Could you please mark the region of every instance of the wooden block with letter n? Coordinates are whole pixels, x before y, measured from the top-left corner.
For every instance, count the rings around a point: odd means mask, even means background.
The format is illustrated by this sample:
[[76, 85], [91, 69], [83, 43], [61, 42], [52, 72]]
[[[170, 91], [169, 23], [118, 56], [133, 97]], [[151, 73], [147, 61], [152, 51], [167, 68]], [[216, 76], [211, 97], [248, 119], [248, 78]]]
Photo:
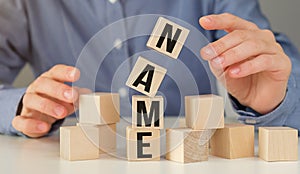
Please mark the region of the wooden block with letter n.
[[183, 163], [190, 163], [195, 162], [206, 161], [208, 160], [209, 150], [208, 146], [209, 140], [209, 136], [210, 138], [212, 130], [193, 130], [189, 128], [176, 128], [174, 129], [167, 129], [166, 132], [166, 159], [169, 160], [178, 162]]
[[189, 30], [181, 26], [162, 17], [159, 17], [159, 18], [148, 41], [147, 46], [157, 51], [175, 59], [177, 59], [188, 35], [189, 34]]
[[186, 122], [186, 126], [193, 129], [197, 130], [210, 129], [214, 129], [223, 128], [224, 126], [224, 105], [223, 98], [219, 96], [213, 95], [197, 95], [193, 96], [186, 96], [185, 99], [185, 104]]
[[210, 141], [211, 153], [211, 155], [229, 159], [243, 158], [250, 157], [254, 157], [254, 126], [250, 125], [236, 124], [225, 124], [225, 127], [222, 129], [217, 129], [212, 137]]
[[88, 138], [80, 126], [70, 126], [68, 127], [61, 127], [60, 130], [60, 154], [61, 158], [72, 161], [75, 160], [90, 160], [99, 158], [99, 150], [96, 144]]
[[85, 124], [81, 123], [77, 123], [77, 126], [81, 127], [85, 134], [99, 149], [99, 153], [108, 153], [115, 152], [116, 150], [116, 124], [101, 125]]
[[89, 94], [81, 95], [79, 101], [79, 122], [82, 123], [87, 123], [99, 125], [109, 124], [113, 124], [119, 122], [120, 118], [120, 99], [119, 94], [115, 93], [92, 93], [94, 94]]
[[298, 130], [292, 128], [286, 127], [260, 127], [259, 130], [259, 157], [264, 160], [267, 161], [297, 161], [298, 159]]
[[160, 130], [158, 129], [153, 129], [137, 128], [133, 128], [129, 125], [126, 130], [127, 148], [127, 157], [129, 161], [134, 161], [155, 160], [160, 160]]
[[149, 61], [142, 57], [139, 57], [126, 83], [127, 86], [140, 92], [150, 97], [154, 97], [155, 96], [160, 85], [167, 71], [166, 69]]
[[132, 96], [132, 127], [135, 128], [148, 128], [159, 129], [163, 129], [164, 125], [164, 112], [163, 97], [161, 96], [156, 96], [152, 98], [146, 96], [134, 95], [136, 96]]

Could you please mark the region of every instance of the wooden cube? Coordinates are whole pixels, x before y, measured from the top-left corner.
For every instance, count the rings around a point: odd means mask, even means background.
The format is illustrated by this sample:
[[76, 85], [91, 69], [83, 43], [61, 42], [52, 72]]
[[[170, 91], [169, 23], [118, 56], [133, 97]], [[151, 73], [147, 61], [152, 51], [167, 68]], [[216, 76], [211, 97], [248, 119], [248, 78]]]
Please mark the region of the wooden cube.
[[99, 150], [97, 146], [89, 139], [80, 127], [76, 126], [71, 126], [67, 127], [61, 127], [60, 130], [60, 154], [61, 158], [72, 161], [75, 160], [90, 160], [99, 158]]
[[264, 160], [267, 161], [297, 161], [298, 159], [298, 130], [292, 128], [286, 127], [260, 127], [259, 130], [259, 157]]
[[132, 127], [135, 128], [144, 128], [159, 129], [163, 129], [164, 125], [164, 108], [163, 97], [161, 96], [156, 96], [152, 98], [146, 96], [134, 95], [136, 96], [132, 96]]
[[149, 129], [137, 128], [133, 128], [129, 125], [126, 130], [127, 148], [127, 157], [129, 161], [135, 161], [156, 160], [160, 160], [160, 130], [158, 129]]
[[89, 94], [81, 95], [79, 101], [79, 122], [82, 123], [94, 124], [98, 125], [113, 124], [119, 122], [120, 118], [120, 99], [119, 94], [115, 93], [92, 93], [94, 94]]
[[225, 124], [225, 127], [222, 129], [217, 129], [212, 137], [210, 141], [211, 152], [211, 156], [212, 155], [224, 158], [231, 159], [250, 157], [254, 157], [254, 126], [250, 125], [236, 124]]
[[177, 59], [180, 53], [189, 33], [189, 30], [181, 26], [162, 17], [159, 17], [159, 18], [148, 41], [147, 44], [148, 47], [153, 49], [168, 56], [172, 58]]
[[224, 105], [223, 98], [219, 96], [213, 95], [197, 95], [195, 96], [185, 96], [185, 101], [186, 123], [187, 127], [197, 130], [210, 129], [214, 129], [223, 128], [224, 126]]
[[183, 163], [190, 163], [194, 162], [207, 161], [208, 159], [209, 151], [208, 146], [209, 142], [209, 138], [211, 134], [211, 130], [193, 130], [189, 128], [177, 128], [175, 129], [167, 129], [166, 132], [166, 159], [169, 160], [178, 162]]
[[108, 153], [115, 152], [116, 150], [116, 124], [102, 125], [97, 125], [87, 124], [77, 123], [77, 126], [80, 126], [81, 128], [87, 136], [99, 149], [99, 153]]
[[150, 97], [154, 97], [156, 94], [165, 75], [167, 71], [166, 69], [160, 66], [149, 61], [142, 57], [139, 57], [126, 83], [127, 86], [140, 92]]

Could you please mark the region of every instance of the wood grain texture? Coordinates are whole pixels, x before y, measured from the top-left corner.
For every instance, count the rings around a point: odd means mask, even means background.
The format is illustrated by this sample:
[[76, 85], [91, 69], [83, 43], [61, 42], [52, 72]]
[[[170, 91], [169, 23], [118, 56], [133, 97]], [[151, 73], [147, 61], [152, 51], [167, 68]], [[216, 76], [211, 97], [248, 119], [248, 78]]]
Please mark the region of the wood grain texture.
[[219, 96], [213, 95], [196, 95], [194, 96], [186, 96], [185, 99], [186, 124], [186, 126], [195, 130], [214, 129], [223, 128], [224, 126], [224, 105], [223, 98]]
[[120, 118], [120, 99], [119, 94], [115, 93], [91, 93], [93, 94], [89, 94], [81, 95], [79, 101], [79, 122], [82, 123], [86, 123], [100, 125], [111, 124], [119, 122]]
[[[127, 159], [130, 161], [139, 161], [160, 160], [160, 130], [158, 129], [151, 129], [137, 128], [133, 128], [129, 125], [126, 129], [126, 136], [127, 144], [126, 142], [127, 148]], [[139, 158], [138, 155], [138, 147], [137, 134], [140, 133], [151, 133], [151, 136], [143, 136], [142, 141], [142, 143], [149, 143], [149, 147], [143, 147], [142, 150], [143, 154], [147, 155], [151, 155], [151, 157], [145, 158]]]
[[166, 159], [169, 160], [182, 163], [191, 163], [196, 162], [207, 161], [208, 159], [209, 151], [208, 146], [209, 138], [211, 135], [212, 130], [202, 130], [204, 131], [197, 130], [193, 130], [189, 128], [177, 128], [173, 129], [167, 129], [166, 132]]
[[[159, 18], [148, 41], [147, 44], [148, 47], [153, 49], [172, 58], [177, 59], [187, 38], [189, 31], [188, 29], [181, 26], [162, 17], [159, 17]], [[179, 30], [180, 28], [181, 32], [172, 52], [168, 52], [167, 49], [167, 36], [161, 46], [162, 47], [157, 47], [157, 44], [166, 25], [167, 23], [173, 27], [171, 39], [173, 39], [178, 28]]]
[[259, 130], [259, 157], [264, 160], [267, 161], [294, 161], [298, 160], [298, 130], [292, 128], [286, 127], [260, 127]]
[[71, 126], [67, 127], [61, 127], [60, 130], [60, 154], [61, 158], [72, 161], [77, 160], [87, 160], [98, 159], [99, 157], [99, 150], [97, 146], [91, 141], [88, 138], [80, 127], [76, 126]]
[[211, 155], [217, 156], [222, 158], [233, 159], [239, 158], [254, 157], [254, 126], [249, 125], [237, 124], [225, 124], [225, 127], [222, 129], [217, 129], [212, 137], [210, 141]]

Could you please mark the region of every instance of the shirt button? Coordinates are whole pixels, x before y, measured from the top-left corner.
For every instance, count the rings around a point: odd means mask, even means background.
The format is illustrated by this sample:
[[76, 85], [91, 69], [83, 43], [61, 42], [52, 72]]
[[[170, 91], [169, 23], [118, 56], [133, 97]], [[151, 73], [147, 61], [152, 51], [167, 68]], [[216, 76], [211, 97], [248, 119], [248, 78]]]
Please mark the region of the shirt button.
[[252, 125], [257, 124], [257, 121], [253, 119], [246, 119], [245, 122], [247, 124], [254, 124]]
[[114, 42], [114, 48], [118, 49], [119, 51], [122, 47], [122, 41], [120, 39], [116, 39]]
[[110, 0], [108, 1], [112, 4], [116, 3], [117, 0]]

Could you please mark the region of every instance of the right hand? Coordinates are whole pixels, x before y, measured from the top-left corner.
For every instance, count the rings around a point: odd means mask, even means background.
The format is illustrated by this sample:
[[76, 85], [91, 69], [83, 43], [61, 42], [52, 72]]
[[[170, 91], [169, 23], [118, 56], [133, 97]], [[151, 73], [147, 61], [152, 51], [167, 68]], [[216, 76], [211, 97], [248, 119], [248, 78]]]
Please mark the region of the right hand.
[[79, 96], [81, 89], [77, 88], [73, 88], [63, 83], [66, 82], [73, 82], [77, 81], [80, 77], [80, 71], [76, 68], [70, 66], [62, 65], [56, 65], [51, 69], [40, 76], [32, 83], [28, 87], [22, 101], [23, 106], [20, 115], [15, 117], [12, 122], [13, 127], [17, 130], [21, 132], [30, 137], [37, 138], [46, 135], [50, 130], [53, 123], [58, 120], [66, 117], [74, 112], [76, 108], [74, 104], [78, 102]]

